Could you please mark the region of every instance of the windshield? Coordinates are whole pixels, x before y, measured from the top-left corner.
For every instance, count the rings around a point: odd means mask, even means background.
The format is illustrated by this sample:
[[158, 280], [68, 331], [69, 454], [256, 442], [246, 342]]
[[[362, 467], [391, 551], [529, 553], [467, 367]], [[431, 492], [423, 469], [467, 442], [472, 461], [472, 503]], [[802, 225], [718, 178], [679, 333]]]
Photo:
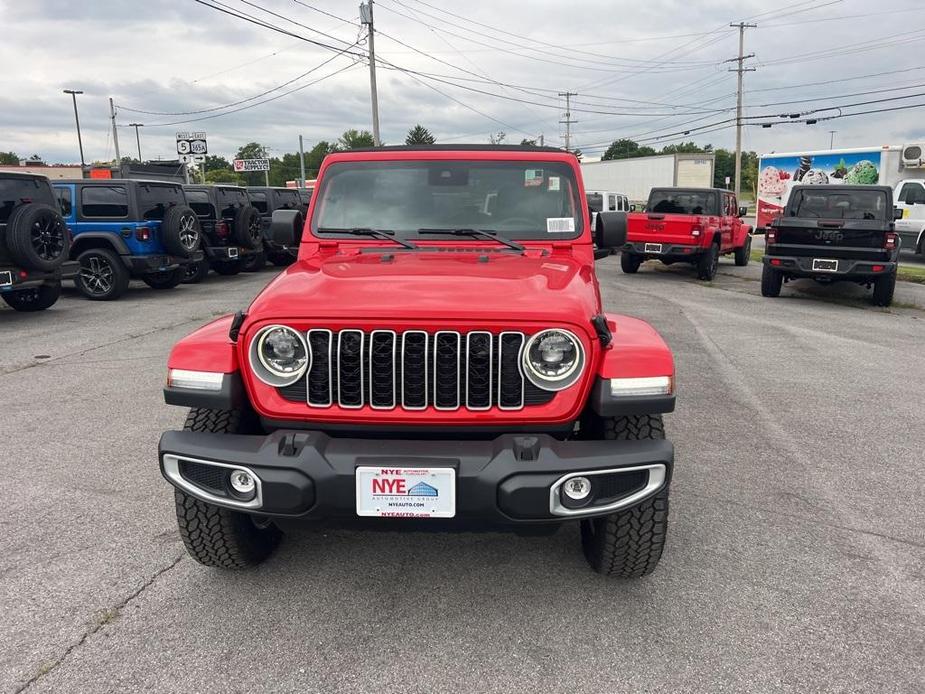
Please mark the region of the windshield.
[[563, 162], [388, 161], [384, 162], [342, 162], [329, 166], [317, 194], [316, 210], [312, 220], [312, 233], [333, 233], [358, 228], [388, 229], [403, 237], [416, 236], [419, 230], [489, 229], [512, 239], [558, 240], [578, 237], [582, 231], [582, 209], [572, 168]]
[[709, 215], [717, 213], [718, 207], [715, 193], [710, 191], [693, 191], [659, 190], [651, 191], [646, 212], [669, 214]]
[[881, 221], [887, 219], [887, 197], [885, 192], [877, 190], [826, 191], [794, 190], [791, 197], [789, 215], [794, 217], [811, 218], [871, 220]]

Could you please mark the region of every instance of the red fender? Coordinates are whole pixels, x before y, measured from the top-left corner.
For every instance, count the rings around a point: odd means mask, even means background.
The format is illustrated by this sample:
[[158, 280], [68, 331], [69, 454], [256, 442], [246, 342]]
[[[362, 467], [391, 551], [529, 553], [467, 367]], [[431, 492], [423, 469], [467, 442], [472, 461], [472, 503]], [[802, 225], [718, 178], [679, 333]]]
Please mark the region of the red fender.
[[229, 332], [234, 316], [228, 315], [219, 318], [198, 329], [175, 344], [168, 359], [168, 368], [227, 373], [237, 372], [239, 368], [236, 346], [229, 338]]
[[674, 376], [674, 360], [670, 349], [657, 331], [645, 321], [627, 316], [616, 314], [605, 314], [612, 336], [612, 341], [608, 349], [604, 350], [598, 373], [601, 378], [623, 378], [665, 376]]

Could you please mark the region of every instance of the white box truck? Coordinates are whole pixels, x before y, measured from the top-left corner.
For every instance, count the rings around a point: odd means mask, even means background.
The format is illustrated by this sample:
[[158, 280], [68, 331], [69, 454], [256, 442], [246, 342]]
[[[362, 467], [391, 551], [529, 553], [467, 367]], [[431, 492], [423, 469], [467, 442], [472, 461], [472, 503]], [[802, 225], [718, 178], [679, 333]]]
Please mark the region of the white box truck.
[[582, 163], [581, 168], [586, 191], [610, 191], [626, 195], [632, 202], [643, 202], [647, 200], [651, 189], [657, 187], [713, 188], [715, 156], [711, 153], [698, 154], [672, 154]]
[[874, 184], [891, 186], [894, 190], [894, 204], [902, 210], [902, 219], [896, 221], [896, 231], [900, 238], [903, 249], [925, 254], [925, 143], [913, 143], [900, 146], [890, 145], [875, 147], [764, 154], [759, 159], [757, 228], [762, 229], [781, 213], [793, 185], [834, 184]]

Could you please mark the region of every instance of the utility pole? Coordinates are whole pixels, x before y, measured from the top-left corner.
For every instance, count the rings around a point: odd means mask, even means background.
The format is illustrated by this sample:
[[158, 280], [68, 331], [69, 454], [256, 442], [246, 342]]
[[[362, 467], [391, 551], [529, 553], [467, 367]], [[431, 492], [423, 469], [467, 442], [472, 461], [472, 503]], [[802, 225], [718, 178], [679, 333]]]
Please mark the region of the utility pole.
[[142, 159], [140, 144], [139, 128], [144, 126], [144, 124], [136, 123], [130, 123], [128, 127], [133, 127], [135, 128], [138, 157], [139, 163], [141, 163]]
[[579, 122], [571, 119], [570, 104], [570, 97], [575, 96], [579, 94], [566, 91], [568, 92], [558, 93], [558, 96], [566, 98], [566, 105], [565, 120], [560, 120], [559, 123], [566, 125], [565, 146], [566, 151], [570, 151], [570, 142], [571, 134], [570, 129], [572, 124]]
[[835, 134], [838, 132], [835, 130], [831, 130], [829, 131], [830, 135], [830, 150], [834, 149], [834, 144]]
[[745, 72], [754, 71], [756, 68], [746, 68], [743, 63], [746, 59], [754, 57], [754, 54], [744, 55], [744, 33], [746, 28], [755, 28], [758, 24], [742, 22], [729, 24], [733, 27], [739, 27], [739, 48], [738, 57], [727, 61], [737, 63], [737, 67], [729, 70], [737, 72], [737, 94], [736, 127], [735, 172], [735, 193], [738, 200], [741, 187], [741, 170], [742, 148], [741, 142], [743, 113], [743, 76]]
[[540, 147], [544, 146], [544, 135], [545, 134], [541, 133], [538, 138], [538, 143]]
[[119, 173], [119, 177], [121, 178], [122, 166], [118, 137], [116, 118], [116, 112], [112, 98], [109, 98], [113, 136], [117, 169]]
[[379, 123], [378, 96], [377, 89], [374, 42], [374, 29], [373, 0], [369, 0], [365, 3], [360, 5], [360, 13], [361, 23], [368, 26], [369, 61], [370, 73], [370, 83], [373, 133], [374, 145], [377, 147], [381, 146]]
[[303, 137], [300, 133], [299, 138], [300, 164], [300, 188], [305, 188], [306, 183], [305, 174], [304, 148], [303, 143]]
[[76, 99], [76, 95], [83, 94], [83, 91], [66, 89], [62, 92], [72, 95], [75, 118], [79, 148], [82, 173], [85, 168], [85, 161], [81, 135], [77, 105]]
[[[269, 188], [269, 168], [264, 171], [265, 175], [265, 186]], [[268, 168], [269, 166], [269, 159], [268, 150], [265, 146], [263, 149], [263, 156], [268, 162]]]

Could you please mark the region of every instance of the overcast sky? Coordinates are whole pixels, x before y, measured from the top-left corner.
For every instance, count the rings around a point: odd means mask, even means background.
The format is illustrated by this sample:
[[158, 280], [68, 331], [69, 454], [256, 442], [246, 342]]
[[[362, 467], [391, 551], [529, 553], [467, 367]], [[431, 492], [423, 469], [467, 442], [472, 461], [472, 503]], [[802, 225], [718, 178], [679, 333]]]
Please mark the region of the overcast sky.
[[[630, 136], [657, 148], [678, 140], [680, 131], [707, 126], [722, 129], [680, 137], [727, 148], [734, 145], [735, 75], [724, 61], [737, 55], [738, 34], [727, 24], [745, 19], [759, 24], [746, 32], [747, 65], [757, 69], [746, 74], [746, 115], [804, 113], [829, 106], [884, 100], [842, 109], [842, 113], [925, 103], [925, 5], [907, 0], [872, 3], [859, 0], [787, 2], [651, 0], [648, 4], [595, 0], [500, 2], [496, 0], [376, 0], [375, 15], [382, 139], [389, 144], [402, 142], [408, 129], [419, 121], [443, 142], [486, 142], [490, 133], [504, 130], [510, 143], [543, 134], [547, 144], [564, 144], [564, 102], [556, 92], [574, 91], [572, 143], [594, 157], [613, 139]], [[355, 0], [209, 0], [345, 52], [341, 53], [231, 17], [191, 0], [0, 0], [0, 66], [0, 150], [41, 156], [50, 162], [79, 162], [71, 100], [61, 89], [83, 89], [78, 102], [87, 161], [113, 158], [108, 99], [116, 101], [122, 155], [136, 155], [133, 122], [140, 122], [143, 158], [174, 157], [176, 130], [206, 130], [211, 153], [231, 155], [246, 141], [262, 142], [275, 154], [297, 150], [300, 133], [308, 148], [321, 139], [333, 140], [347, 128], [370, 129], [369, 71], [359, 58], [367, 43], [351, 46], [361, 34]], [[807, 124], [744, 128], [744, 147], [761, 152], [827, 148], [834, 129], [836, 146], [867, 146], [925, 140], [924, 107]], [[829, 109], [809, 117], [837, 115]]]

